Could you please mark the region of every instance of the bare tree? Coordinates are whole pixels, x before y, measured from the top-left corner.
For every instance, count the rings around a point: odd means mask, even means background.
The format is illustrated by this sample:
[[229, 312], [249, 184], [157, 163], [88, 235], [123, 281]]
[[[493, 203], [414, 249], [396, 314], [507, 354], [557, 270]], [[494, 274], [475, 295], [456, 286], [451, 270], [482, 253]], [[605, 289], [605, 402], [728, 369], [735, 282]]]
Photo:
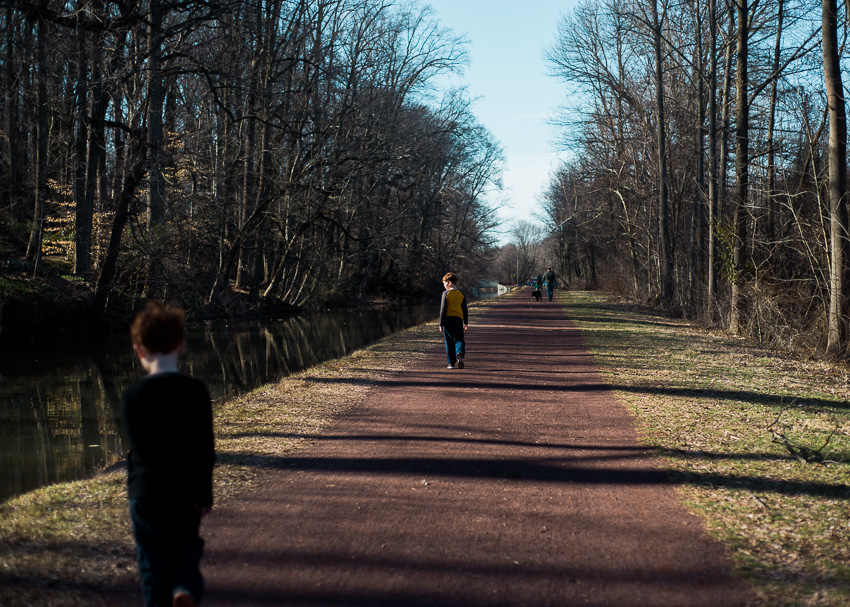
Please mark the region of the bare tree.
[[[47, 40], [49, 36], [49, 23], [43, 19], [37, 19], [38, 36], [36, 61], [38, 82], [36, 99], [37, 117], [36, 180], [34, 214], [26, 256], [27, 261], [31, 262], [37, 270], [41, 257], [41, 249], [44, 232], [44, 223], [47, 210], [48, 130], [48, 94], [47, 90], [48, 68], [46, 56]], [[42, 0], [41, 8], [47, 3]]]
[[658, 170], [658, 217], [659, 233], [658, 238], [661, 291], [663, 300], [669, 304], [673, 301], [673, 255], [670, 230], [667, 170], [666, 135], [664, 93], [663, 38], [662, 34], [663, 16], [659, 16], [657, 0], [652, 0], [650, 4], [651, 16], [652, 45], [654, 53], [654, 64], [657, 156]]
[[845, 99], [841, 73], [837, 29], [837, 0], [822, 0], [822, 43], [825, 86], [829, 118], [828, 165], [829, 232], [830, 236], [829, 293], [827, 351], [834, 355], [842, 346], [842, 332], [846, 318], [845, 308], [846, 294], [843, 282], [845, 269], [844, 253], [847, 236], [847, 133]]
[[541, 226], [527, 221], [520, 220], [515, 223], [511, 232], [516, 246], [516, 279], [518, 283], [536, 277], [535, 271], [541, 274], [540, 265], [544, 263], [540, 258], [540, 248], [543, 237], [543, 231]]
[[733, 221], [733, 249], [732, 260], [734, 273], [731, 284], [730, 319], [730, 330], [737, 333], [740, 329], [741, 309], [743, 302], [742, 289], [746, 267], [747, 243], [747, 224], [749, 184], [749, 139], [748, 54], [750, 14], [747, 0], [736, 0], [737, 4], [736, 95], [736, 145], [735, 152], [736, 164]]
[[[813, 19], [810, 4], [796, 0], [727, 3], [701, 2], [642, 4], [625, 0], [601, 0], [583, 4], [559, 26], [558, 39], [548, 55], [554, 71], [580, 100], [560, 121], [565, 141], [579, 157], [554, 175], [544, 203], [548, 225], [568, 266], [576, 269], [585, 243], [597, 243], [588, 267], [600, 266], [606, 286], [644, 299], [651, 293], [664, 302], [663, 268], [665, 244], [671, 247], [672, 300], [665, 304], [713, 322], [719, 318], [739, 333], [787, 343], [788, 327], [823, 325], [832, 295], [847, 288], [830, 286], [831, 268], [840, 268], [844, 256], [828, 236], [832, 225], [846, 239], [847, 205], [827, 197], [825, 119], [828, 114], [822, 69], [813, 56], [818, 44], [820, 21]], [[666, 184], [667, 210], [660, 201]], [[802, 338], [816, 341], [814, 329]], [[730, 136], [735, 136], [735, 150], [729, 150]]]
[[[13, 133], [0, 150], [10, 178], [1, 185], [11, 199], [17, 176], [37, 175], [18, 194], [32, 220], [24, 236], [20, 222], [4, 221], [0, 237], [16, 253], [27, 245], [34, 262], [48, 243], [62, 242], [61, 256], [85, 279], [96, 278], [96, 304], [101, 307], [150, 295], [173, 297], [225, 312], [235, 298], [243, 305], [297, 306], [385, 294], [427, 292], [435, 274], [449, 266], [471, 276], [492, 257], [493, 235], [498, 223], [492, 198], [500, 189], [501, 147], [474, 118], [464, 91], [435, 91], [435, 76], [461, 69], [467, 59], [465, 40], [440, 25], [431, 9], [404, 1], [328, 0], [285, 2], [159, 0], [137, 4], [104, 0], [26, 3], [8, 1], [0, 20], [6, 45], [0, 58], [4, 84], [18, 89], [0, 98], [3, 116], [18, 116], [20, 133], [37, 133], [37, 159], [19, 152], [26, 147]], [[49, 30], [58, 55], [73, 59], [53, 65], [43, 51]], [[11, 204], [0, 209], [4, 220], [18, 213]]]

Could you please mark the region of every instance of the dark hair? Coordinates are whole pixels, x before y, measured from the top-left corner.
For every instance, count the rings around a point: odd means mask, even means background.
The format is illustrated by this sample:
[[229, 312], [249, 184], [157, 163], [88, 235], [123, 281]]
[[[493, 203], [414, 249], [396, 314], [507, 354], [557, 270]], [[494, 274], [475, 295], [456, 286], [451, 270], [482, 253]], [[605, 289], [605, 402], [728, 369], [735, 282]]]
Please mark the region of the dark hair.
[[141, 346], [150, 354], [166, 354], [175, 351], [185, 339], [185, 313], [179, 306], [167, 305], [155, 300], [147, 301], [145, 306], [136, 316], [130, 327], [131, 340], [133, 344]]
[[450, 282], [454, 284], [458, 284], [458, 280], [456, 275], [450, 272], [446, 274], [445, 274], [443, 278], [442, 279], [443, 282]]

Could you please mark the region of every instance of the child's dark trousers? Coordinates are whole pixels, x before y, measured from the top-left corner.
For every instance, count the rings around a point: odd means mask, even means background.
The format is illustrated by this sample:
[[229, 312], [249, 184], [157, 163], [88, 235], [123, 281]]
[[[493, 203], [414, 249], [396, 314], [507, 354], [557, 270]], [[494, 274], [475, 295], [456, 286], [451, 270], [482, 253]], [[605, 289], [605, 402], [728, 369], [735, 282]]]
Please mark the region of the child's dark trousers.
[[448, 363], [452, 365], [456, 364], [458, 356], [465, 356], [465, 346], [463, 324], [463, 319], [459, 317], [449, 316], [443, 320], [443, 333], [445, 341]]
[[198, 602], [203, 594], [204, 584], [199, 568], [204, 542], [199, 536], [200, 514], [192, 505], [177, 505], [157, 500], [130, 499], [130, 512], [145, 603], [145, 607], [171, 607], [173, 594], [179, 590], [188, 591]]

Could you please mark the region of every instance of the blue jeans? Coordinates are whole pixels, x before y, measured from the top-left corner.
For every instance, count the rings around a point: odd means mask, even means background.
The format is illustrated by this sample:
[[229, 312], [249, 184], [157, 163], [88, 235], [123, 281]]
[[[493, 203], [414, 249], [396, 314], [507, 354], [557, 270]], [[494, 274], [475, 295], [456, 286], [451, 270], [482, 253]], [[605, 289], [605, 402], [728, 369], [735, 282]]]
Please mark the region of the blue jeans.
[[447, 355], [448, 363], [454, 365], [457, 361], [457, 356], [465, 356], [465, 346], [463, 324], [463, 319], [452, 316], [444, 318], [443, 331]]
[[549, 303], [553, 300], [553, 296], [554, 286], [553, 284], [548, 284], [546, 287], [548, 299]]
[[173, 594], [178, 590], [186, 590], [199, 602], [203, 593], [204, 583], [199, 567], [204, 541], [199, 537], [200, 515], [190, 504], [179, 506], [165, 501], [155, 500], [135, 499], [130, 501], [130, 514], [137, 551], [137, 560], [141, 578], [145, 607], [171, 607]]

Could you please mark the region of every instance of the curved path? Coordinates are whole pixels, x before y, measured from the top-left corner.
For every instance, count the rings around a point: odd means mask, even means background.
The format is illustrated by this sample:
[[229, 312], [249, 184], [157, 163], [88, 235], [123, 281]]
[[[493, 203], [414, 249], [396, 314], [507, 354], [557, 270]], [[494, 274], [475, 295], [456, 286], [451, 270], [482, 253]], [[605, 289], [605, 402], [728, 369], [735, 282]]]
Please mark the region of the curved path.
[[340, 419], [312, 445], [287, 459], [285, 469], [270, 471], [259, 490], [226, 503], [205, 520], [203, 533], [207, 541], [204, 566], [208, 589], [205, 607], [242, 606], [573, 606], [719, 606], [748, 604], [753, 596], [730, 577], [725, 547], [707, 538], [698, 519], [680, 507], [672, 484], [636, 441], [631, 415], [608, 391], [578, 333], [557, 303], [535, 303], [525, 291], [510, 296], [471, 320], [466, 370], [447, 370], [438, 329], [425, 361], [370, 390], [369, 403]]

